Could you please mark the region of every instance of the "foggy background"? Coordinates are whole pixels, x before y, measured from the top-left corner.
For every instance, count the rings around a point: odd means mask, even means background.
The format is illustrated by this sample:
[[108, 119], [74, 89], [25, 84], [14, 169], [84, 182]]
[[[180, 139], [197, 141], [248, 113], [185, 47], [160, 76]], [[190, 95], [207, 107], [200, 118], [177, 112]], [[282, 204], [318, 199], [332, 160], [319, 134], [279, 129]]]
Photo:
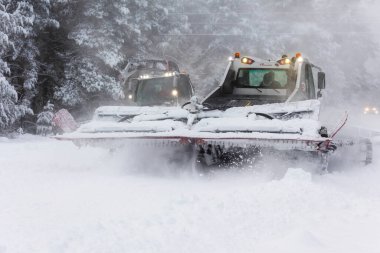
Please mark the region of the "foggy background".
[[99, 0], [42, 0], [28, 1], [0, 0], [1, 27], [0, 38], [3, 42], [0, 47], [0, 83], [1, 91], [0, 130], [15, 129], [26, 121], [33, 122], [48, 103], [54, 105], [54, 110], [66, 108], [77, 117], [90, 117], [96, 107], [120, 100], [124, 95], [118, 78], [121, 70], [125, 67], [130, 58], [175, 60], [183, 71], [189, 72], [198, 96], [203, 97], [218, 84], [227, 62], [227, 58], [235, 52], [263, 59], [278, 59], [284, 54], [293, 55], [300, 52], [325, 71], [327, 76], [327, 88], [324, 92], [324, 108], [361, 111], [364, 106], [371, 105], [379, 106], [379, 78], [377, 64], [380, 59], [379, 50], [380, 40], [378, 11], [380, 3], [370, 0], [341, 0], [337, 1], [317, 0], [261, 0], [257, 1], [239, 0], [196, 0], [192, 1], [178, 0], [117, 0], [113, 1]]

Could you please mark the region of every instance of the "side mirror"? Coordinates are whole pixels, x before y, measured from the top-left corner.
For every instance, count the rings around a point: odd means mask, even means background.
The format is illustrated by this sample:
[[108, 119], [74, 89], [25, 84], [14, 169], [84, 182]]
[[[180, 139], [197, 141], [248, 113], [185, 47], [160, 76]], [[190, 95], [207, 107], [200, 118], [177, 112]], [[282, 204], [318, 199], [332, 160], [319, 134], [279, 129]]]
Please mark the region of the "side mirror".
[[318, 72], [318, 89], [320, 90], [325, 89], [326, 85], [325, 80], [325, 73], [323, 72]]

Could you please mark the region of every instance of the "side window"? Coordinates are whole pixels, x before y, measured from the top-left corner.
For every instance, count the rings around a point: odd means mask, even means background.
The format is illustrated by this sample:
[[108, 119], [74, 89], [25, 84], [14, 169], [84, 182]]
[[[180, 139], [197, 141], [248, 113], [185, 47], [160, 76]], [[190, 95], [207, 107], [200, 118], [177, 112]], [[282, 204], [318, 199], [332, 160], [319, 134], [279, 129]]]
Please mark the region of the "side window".
[[315, 68], [312, 68], [313, 79], [314, 81], [314, 85], [317, 86], [318, 80], [318, 78], [317, 80], [319, 70]]
[[308, 96], [310, 99], [314, 99], [316, 98], [315, 93], [315, 89], [313, 75], [312, 69], [310, 64], [307, 64], [306, 67], [306, 88], [308, 95]]
[[178, 89], [180, 96], [186, 98], [190, 98], [191, 94], [191, 90], [190, 81], [188, 77], [186, 76], [180, 76], [179, 82], [178, 85]]

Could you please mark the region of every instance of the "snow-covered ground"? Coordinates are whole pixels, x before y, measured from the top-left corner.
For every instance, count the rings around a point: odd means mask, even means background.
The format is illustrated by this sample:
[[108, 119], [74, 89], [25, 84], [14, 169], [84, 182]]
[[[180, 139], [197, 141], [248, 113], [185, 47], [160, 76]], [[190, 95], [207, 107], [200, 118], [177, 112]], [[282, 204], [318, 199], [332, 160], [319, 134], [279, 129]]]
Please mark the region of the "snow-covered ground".
[[[78, 149], [71, 143], [36, 137], [26, 136], [14, 140], [0, 139], [0, 252], [160, 252], [165, 253], [176, 252], [219, 252], [292, 252], [346, 252], [380, 252], [380, 141], [375, 147], [374, 164], [365, 168], [355, 167], [325, 175], [312, 175], [301, 169], [289, 169], [283, 177], [275, 176], [275, 167], [268, 171], [226, 172], [206, 177], [200, 177], [190, 173], [176, 174], [159, 174], [148, 172], [140, 172], [134, 157], [119, 153], [111, 154], [106, 150], [91, 148]], [[148, 154], [143, 154], [146, 166], [165, 167], [163, 161], [151, 160]]]

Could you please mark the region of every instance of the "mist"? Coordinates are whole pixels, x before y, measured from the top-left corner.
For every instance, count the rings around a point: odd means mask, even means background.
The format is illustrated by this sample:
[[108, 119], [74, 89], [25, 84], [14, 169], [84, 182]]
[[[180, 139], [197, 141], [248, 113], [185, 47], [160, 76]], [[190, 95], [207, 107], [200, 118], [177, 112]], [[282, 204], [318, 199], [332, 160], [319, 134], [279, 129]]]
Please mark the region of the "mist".
[[307, 0], [257, 1], [237, 0], [227, 1], [223, 0], [193, 1], [176, 0], [118, 1], [109, 2], [100, 0], [86, 1], [40, 1], [27, 2], [17, 1], [5, 1], [1, 3], [2, 20], [2, 41], [6, 41], [0, 49], [2, 86], [7, 99], [1, 104], [7, 108], [2, 114], [1, 127], [3, 131], [17, 128], [22, 120], [35, 121], [35, 115], [41, 112], [48, 102], [53, 104], [56, 109], [67, 108], [77, 117], [89, 118], [96, 107], [106, 103], [118, 103], [124, 96], [119, 80], [120, 72], [130, 59], [169, 59], [178, 63], [182, 71], [188, 72], [195, 87], [197, 96], [202, 97], [209, 93], [220, 81], [229, 56], [236, 52], [258, 58], [277, 60], [284, 54], [291, 56], [298, 52], [325, 71], [327, 76], [327, 88], [324, 94], [324, 105], [334, 108], [356, 110], [370, 104], [377, 104], [379, 81], [376, 65], [379, 58], [379, 33], [380, 19], [376, 16], [380, 5], [373, 0], [347, 1]]

